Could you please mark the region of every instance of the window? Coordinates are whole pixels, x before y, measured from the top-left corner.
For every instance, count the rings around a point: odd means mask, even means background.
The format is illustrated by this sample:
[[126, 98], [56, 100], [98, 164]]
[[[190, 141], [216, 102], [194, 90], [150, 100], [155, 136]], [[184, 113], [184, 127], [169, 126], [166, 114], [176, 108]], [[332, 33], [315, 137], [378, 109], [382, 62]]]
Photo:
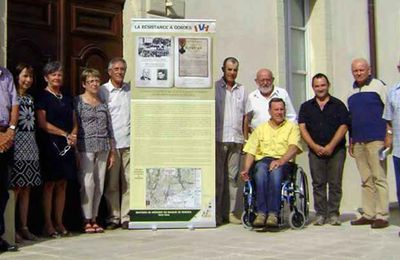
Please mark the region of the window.
[[308, 6], [308, 0], [285, 0], [286, 42], [286, 80], [288, 84], [288, 91], [291, 97], [294, 106], [297, 111], [299, 110], [300, 106], [307, 98], [307, 76], [308, 66], [306, 56], [307, 58], [307, 30]]

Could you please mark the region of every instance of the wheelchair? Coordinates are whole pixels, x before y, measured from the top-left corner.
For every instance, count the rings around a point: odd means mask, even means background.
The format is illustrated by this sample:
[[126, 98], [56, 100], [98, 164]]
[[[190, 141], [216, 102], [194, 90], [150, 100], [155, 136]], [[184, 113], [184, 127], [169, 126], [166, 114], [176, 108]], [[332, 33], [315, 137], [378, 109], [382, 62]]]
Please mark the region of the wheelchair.
[[[292, 169], [293, 169], [283, 181], [281, 187], [281, 197], [280, 212], [278, 215], [278, 221], [279, 227], [285, 226], [287, 221], [292, 229], [298, 230], [303, 228], [308, 220], [309, 216], [309, 205], [308, 182], [307, 177], [303, 169], [292, 162]], [[244, 211], [241, 218], [244, 228], [249, 229], [253, 229], [253, 223], [256, 217], [257, 210], [256, 207], [256, 189], [255, 181], [251, 178], [245, 182], [243, 191], [244, 207]]]

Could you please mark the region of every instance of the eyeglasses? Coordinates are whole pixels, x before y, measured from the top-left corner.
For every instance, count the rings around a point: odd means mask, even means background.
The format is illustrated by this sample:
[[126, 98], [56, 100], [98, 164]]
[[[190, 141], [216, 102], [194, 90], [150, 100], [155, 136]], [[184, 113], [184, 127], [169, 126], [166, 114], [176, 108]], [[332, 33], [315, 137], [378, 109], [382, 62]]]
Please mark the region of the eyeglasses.
[[95, 84], [100, 84], [100, 80], [98, 79], [94, 79], [92, 80], [86, 81], [86, 84], [92, 84], [97, 83]]
[[58, 152], [58, 153], [60, 156], [64, 156], [71, 148], [71, 146], [69, 145], [65, 146], [61, 151], [55, 142], [53, 142], [54, 147], [55, 147]]

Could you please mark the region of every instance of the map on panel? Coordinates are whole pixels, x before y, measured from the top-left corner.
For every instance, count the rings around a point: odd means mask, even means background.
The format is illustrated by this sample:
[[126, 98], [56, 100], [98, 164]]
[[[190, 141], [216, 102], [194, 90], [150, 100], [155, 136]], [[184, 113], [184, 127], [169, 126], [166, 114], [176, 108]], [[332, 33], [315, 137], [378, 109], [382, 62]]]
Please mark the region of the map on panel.
[[149, 209], [194, 209], [201, 208], [201, 168], [146, 168], [146, 207]]

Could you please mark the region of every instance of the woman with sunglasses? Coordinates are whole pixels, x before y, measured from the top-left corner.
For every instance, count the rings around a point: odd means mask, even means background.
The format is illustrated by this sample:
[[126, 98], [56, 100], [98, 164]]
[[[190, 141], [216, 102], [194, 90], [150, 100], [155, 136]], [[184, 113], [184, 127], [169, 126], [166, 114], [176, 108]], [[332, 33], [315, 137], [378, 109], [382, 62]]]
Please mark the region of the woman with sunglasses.
[[15, 73], [15, 83], [18, 94], [19, 108], [19, 115], [18, 124], [16, 129], [14, 151], [14, 159], [10, 178], [11, 188], [13, 189], [19, 211], [19, 228], [16, 234], [16, 242], [19, 243], [22, 239], [31, 240], [37, 240], [37, 237], [30, 232], [28, 228], [27, 222], [29, 206], [30, 192], [32, 187], [40, 186], [41, 180], [39, 162], [39, 154], [35, 136], [36, 128], [34, 110], [34, 104], [33, 97], [28, 92], [34, 81], [34, 71], [32, 66], [24, 63], [21, 63], [16, 66]]
[[98, 93], [100, 85], [100, 74], [97, 70], [88, 68], [83, 71], [80, 78], [81, 85], [84, 89], [84, 93], [76, 98], [74, 103], [78, 127], [78, 133], [77, 146], [80, 170], [78, 177], [81, 187], [80, 191], [81, 199], [81, 205], [84, 217], [84, 233], [100, 233], [104, 232], [103, 228], [97, 224], [96, 220], [100, 203], [104, 188], [104, 183], [106, 168], [112, 168], [114, 161], [114, 155], [113, 151], [115, 147], [112, 128], [111, 121], [107, 105], [101, 102]]
[[[43, 189], [44, 227], [43, 234], [49, 237], [56, 238], [60, 236], [65, 236], [70, 234], [63, 225], [63, 216], [67, 183], [67, 179], [73, 179], [76, 171], [75, 154], [72, 147], [76, 144], [77, 125], [73, 108], [73, 101], [72, 97], [62, 92], [63, 76], [63, 69], [61, 64], [55, 60], [46, 64], [43, 70], [44, 78], [47, 83], [46, 87], [38, 96], [36, 107], [40, 136], [41, 161], [42, 175], [44, 183]], [[54, 223], [52, 220], [52, 213], [54, 210]]]

